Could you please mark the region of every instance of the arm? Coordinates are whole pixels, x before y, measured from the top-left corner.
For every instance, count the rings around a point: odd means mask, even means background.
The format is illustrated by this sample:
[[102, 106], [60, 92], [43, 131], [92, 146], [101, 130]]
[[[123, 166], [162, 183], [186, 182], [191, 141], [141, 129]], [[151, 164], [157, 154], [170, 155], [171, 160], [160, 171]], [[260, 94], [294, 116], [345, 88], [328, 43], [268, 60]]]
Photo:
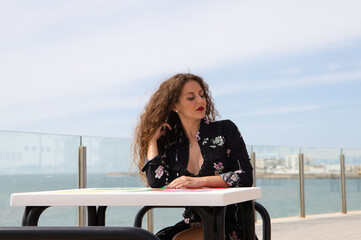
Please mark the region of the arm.
[[232, 121], [227, 121], [225, 128], [225, 134], [227, 149], [227, 161], [230, 166], [231, 171], [224, 173], [218, 175], [231, 187], [248, 187], [252, 186], [253, 182], [252, 168], [246, 146], [240, 133], [236, 125]]
[[142, 170], [146, 173], [147, 181], [150, 187], [154, 188], [158, 188], [163, 187], [168, 184], [169, 174], [167, 170], [167, 164], [166, 166], [167, 159], [165, 153], [163, 156], [159, 156], [157, 144], [157, 140], [163, 135], [165, 131], [163, 128], [164, 126], [169, 128], [171, 130], [170, 124], [165, 123], [159, 127], [156, 131], [153, 137], [148, 141], [148, 147], [146, 163]]
[[156, 156], [156, 157], [148, 161], [147, 159], [147, 162], [143, 168], [142, 171], [144, 171], [146, 174], [148, 185], [153, 188], [159, 188], [163, 187], [168, 184], [169, 174], [167, 165], [165, 163], [165, 159], [160, 156]]
[[228, 186], [227, 182], [222, 179], [222, 177], [218, 176], [214, 176], [196, 177], [182, 176], [178, 178], [177, 178], [170, 183], [167, 187], [168, 188], [177, 188], [175, 189], [184, 188], [197, 188], [206, 187], [223, 188], [228, 187]]

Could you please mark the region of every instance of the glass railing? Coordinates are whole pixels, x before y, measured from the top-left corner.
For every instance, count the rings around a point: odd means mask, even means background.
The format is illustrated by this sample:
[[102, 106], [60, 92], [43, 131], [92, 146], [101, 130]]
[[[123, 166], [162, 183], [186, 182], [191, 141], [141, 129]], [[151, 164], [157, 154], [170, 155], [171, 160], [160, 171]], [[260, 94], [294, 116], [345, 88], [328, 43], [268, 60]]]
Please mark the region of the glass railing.
[[[87, 173], [86, 182], [86, 187], [139, 187], [145, 185], [140, 180], [132, 163], [130, 151], [131, 139], [91, 137], [0, 131], [0, 206], [2, 210], [0, 214], [0, 226], [19, 226], [24, 208], [9, 206], [10, 193], [21, 192], [78, 188], [78, 151], [80, 146], [86, 146]], [[254, 145], [247, 148], [254, 161], [256, 178], [255, 185], [262, 188], [263, 197], [257, 201], [266, 207], [272, 218], [300, 216], [301, 208], [300, 171], [303, 170], [304, 178], [304, 206], [306, 215], [341, 212], [342, 206], [342, 192], [340, 158], [343, 154], [345, 161], [346, 190], [345, 195], [347, 211], [356, 211], [361, 210], [361, 149], [307, 148], [268, 146], [262, 146]], [[40, 219], [39, 225], [45, 226], [58, 225], [78, 225], [78, 207], [48, 208]], [[106, 224], [112, 226], [128, 226], [133, 224], [134, 217], [139, 207], [111, 207], [107, 211]], [[181, 209], [155, 209], [154, 214], [154, 231], [158, 229], [181, 220]], [[300, 163], [300, 155], [303, 156], [303, 169], [299, 169]]]
[[305, 192], [305, 203], [306, 215], [337, 212], [341, 212], [342, 203], [341, 202], [342, 197], [341, 193], [340, 166], [340, 157], [341, 153], [340, 149], [312, 148], [302, 148], [301, 151], [304, 155]]
[[262, 187], [262, 198], [258, 200], [269, 212], [272, 218], [276, 218], [292, 216], [297, 216], [299, 213], [299, 204], [298, 161], [299, 149], [297, 148], [278, 147], [268, 146], [252, 146], [251, 152], [256, 156], [255, 169], [256, 167], [256, 175], [255, 186]]
[[346, 185], [346, 199], [347, 207], [348, 211], [356, 211], [361, 210], [361, 149], [343, 149], [342, 151], [345, 156], [345, 163]]
[[[37, 191], [70, 188], [77, 188], [78, 147], [80, 142], [80, 138], [75, 136], [53, 135], [48, 134], [28, 133], [0, 131], [0, 207], [1, 209], [0, 226], [17, 226], [21, 224], [21, 218], [24, 208], [20, 207], [9, 207], [10, 193], [19, 192]], [[77, 225], [77, 207], [70, 208], [51, 208], [44, 212], [39, 222], [39, 225]]]

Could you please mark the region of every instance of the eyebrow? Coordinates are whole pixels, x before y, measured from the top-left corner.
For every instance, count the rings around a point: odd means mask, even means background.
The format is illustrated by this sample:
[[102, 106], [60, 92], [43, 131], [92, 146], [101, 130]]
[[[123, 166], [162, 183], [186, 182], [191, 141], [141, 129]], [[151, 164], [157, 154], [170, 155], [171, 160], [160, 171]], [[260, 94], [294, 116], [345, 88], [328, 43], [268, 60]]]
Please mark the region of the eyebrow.
[[[194, 94], [194, 92], [193, 92], [189, 92], [183, 95]], [[204, 90], [202, 88], [198, 93], [204, 92]]]

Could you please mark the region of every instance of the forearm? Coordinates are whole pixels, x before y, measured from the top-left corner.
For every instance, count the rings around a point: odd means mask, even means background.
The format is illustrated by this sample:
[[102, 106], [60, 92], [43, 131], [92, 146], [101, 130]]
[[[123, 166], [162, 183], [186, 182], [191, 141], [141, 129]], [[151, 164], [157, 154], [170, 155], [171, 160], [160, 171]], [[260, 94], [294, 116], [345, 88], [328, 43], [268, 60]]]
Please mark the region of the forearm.
[[215, 188], [219, 187], [220, 188], [229, 187], [229, 186], [226, 181], [225, 181], [219, 176], [207, 176], [203, 177], [199, 177], [200, 185], [201, 183], [202, 187], [208, 187]]
[[219, 176], [214, 176], [196, 177], [182, 176], [178, 178], [177, 178], [170, 183], [167, 187], [168, 188], [173, 188], [177, 189], [184, 188], [199, 188], [203, 187], [218, 188], [229, 187], [227, 183]]
[[147, 159], [151, 159], [155, 158], [158, 154], [158, 152], [157, 141], [155, 140], [150, 140], [148, 144]]

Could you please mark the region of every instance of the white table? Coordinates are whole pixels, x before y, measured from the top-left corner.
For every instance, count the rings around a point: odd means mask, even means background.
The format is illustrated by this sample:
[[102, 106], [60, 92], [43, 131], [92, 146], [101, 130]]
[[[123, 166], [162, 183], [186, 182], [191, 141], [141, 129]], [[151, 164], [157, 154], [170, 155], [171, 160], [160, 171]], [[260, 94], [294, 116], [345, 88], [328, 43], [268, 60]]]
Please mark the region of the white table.
[[[205, 239], [224, 239], [224, 223], [225, 207], [231, 204], [243, 202], [256, 199], [262, 196], [260, 187], [252, 187], [248, 188], [212, 188], [190, 189], [174, 189], [130, 188], [99, 188], [77, 189], [38, 192], [16, 193], [11, 194], [10, 206], [26, 206], [23, 218], [23, 226], [36, 226], [41, 213], [48, 207], [53, 206], [88, 206], [88, 225], [104, 225], [105, 221], [105, 211], [107, 206], [148, 206], [171, 207], [190, 207], [197, 211], [200, 215], [204, 224]], [[216, 228], [214, 224], [216, 220]]]

